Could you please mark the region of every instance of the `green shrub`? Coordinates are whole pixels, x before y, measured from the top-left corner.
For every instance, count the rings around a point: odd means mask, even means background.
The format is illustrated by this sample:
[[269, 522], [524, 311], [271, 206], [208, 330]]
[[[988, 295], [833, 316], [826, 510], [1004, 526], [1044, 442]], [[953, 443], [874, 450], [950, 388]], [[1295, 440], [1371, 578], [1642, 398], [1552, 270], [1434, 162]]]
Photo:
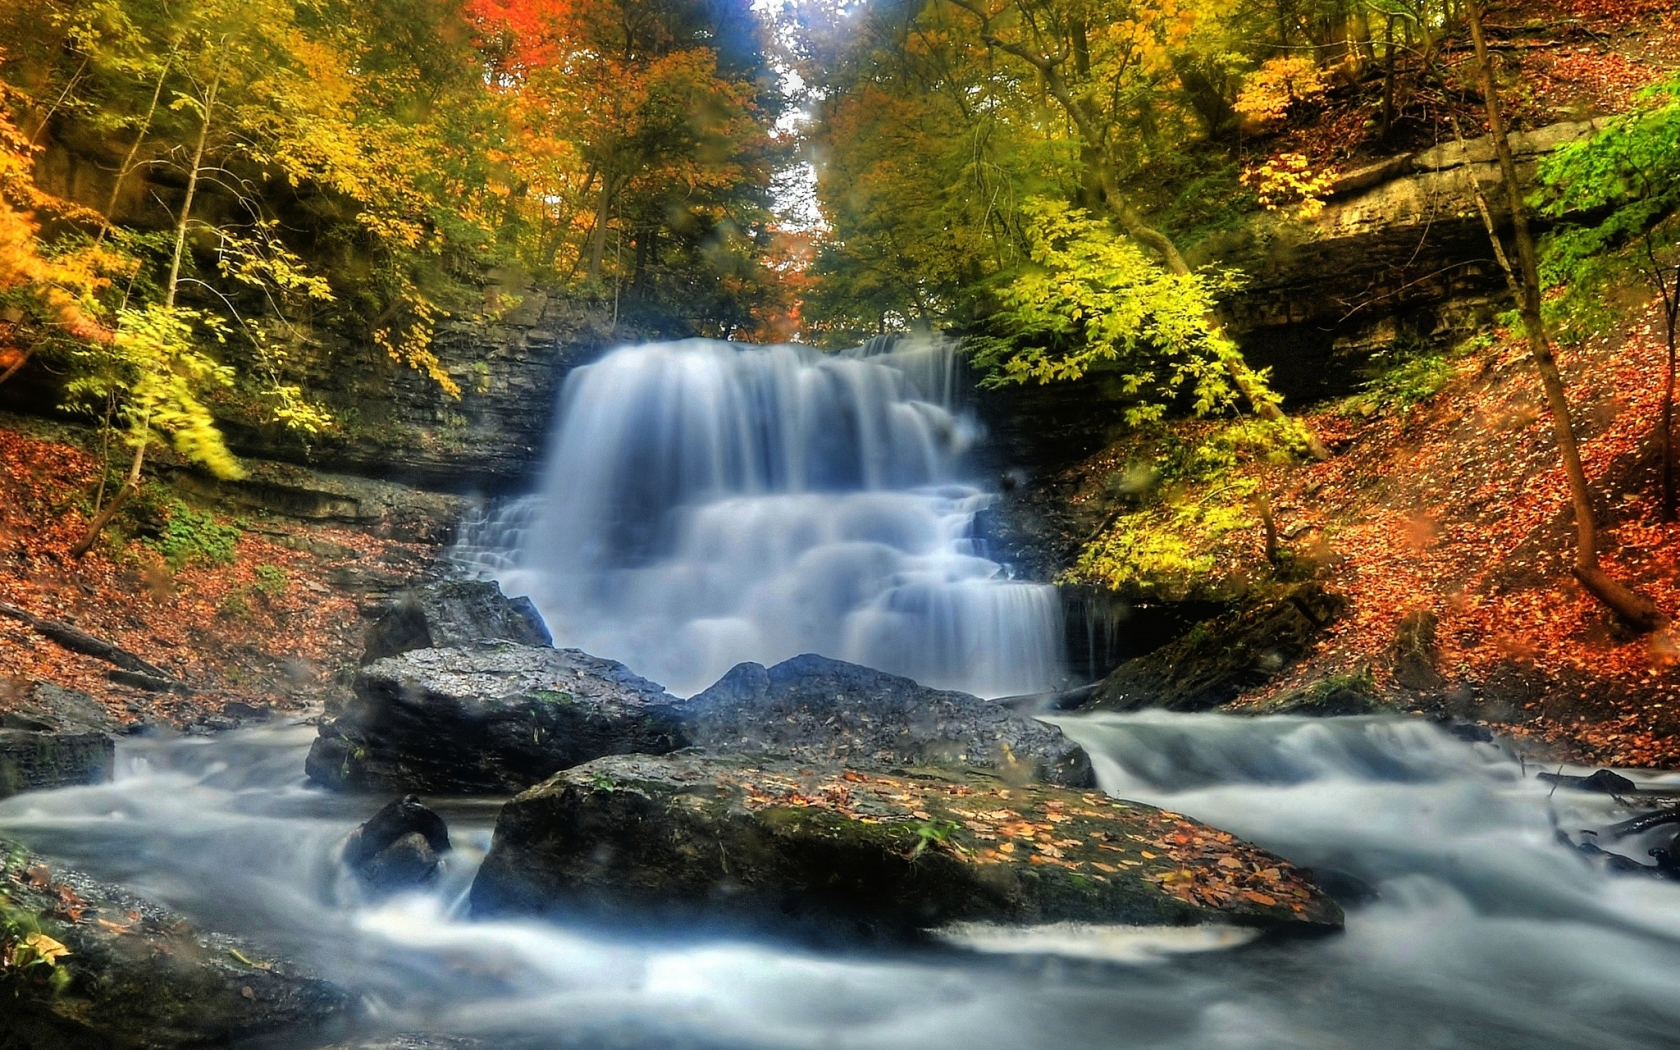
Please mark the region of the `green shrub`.
[[283, 568], [270, 564], [260, 564], [254, 568], [257, 590], [269, 598], [277, 598], [285, 593], [289, 585], [289, 577]]
[[148, 545], [162, 555], [171, 569], [178, 569], [194, 564], [229, 564], [234, 560], [242, 529], [236, 525], [218, 523], [212, 514], [195, 512], [177, 499], [168, 504], [166, 521], [158, 536], [148, 541]]

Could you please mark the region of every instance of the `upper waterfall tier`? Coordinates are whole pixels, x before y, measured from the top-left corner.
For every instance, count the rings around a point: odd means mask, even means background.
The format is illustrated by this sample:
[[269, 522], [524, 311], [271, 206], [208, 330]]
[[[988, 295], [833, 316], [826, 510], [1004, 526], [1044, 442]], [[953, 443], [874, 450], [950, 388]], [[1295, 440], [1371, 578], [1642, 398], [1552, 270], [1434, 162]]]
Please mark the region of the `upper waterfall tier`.
[[558, 642], [618, 659], [680, 692], [699, 690], [743, 659], [768, 663], [812, 651], [908, 675], [928, 684], [996, 695], [1054, 686], [1062, 675], [1060, 615], [1053, 589], [1012, 581], [975, 538], [974, 518], [992, 497], [958, 481], [977, 428], [955, 405], [957, 362], [950, 346], [939, 342], [875, 343], [838, 356], [792, 346], [756, 347], [694, 340], [623, 348], [572, 375], [564, 387], [542, 488], [532, 500], [503, 514], [500, 544], [512, 552], [500, 574], [507, 589], [532, 595]]

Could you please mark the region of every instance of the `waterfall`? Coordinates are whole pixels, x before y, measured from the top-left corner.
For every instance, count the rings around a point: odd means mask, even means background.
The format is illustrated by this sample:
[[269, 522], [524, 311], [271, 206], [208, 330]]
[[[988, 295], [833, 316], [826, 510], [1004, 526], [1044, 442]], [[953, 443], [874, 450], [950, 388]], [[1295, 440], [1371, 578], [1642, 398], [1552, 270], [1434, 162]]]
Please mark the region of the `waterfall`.
[[927, 685], [995, 696], [1053, 688], [1063, 677], [1062, 622], [1054, 588], [1010, 579], [976, 535], [975, 518], [995, 497], [963, 477], [964, 453], [979, 436], [974, 420], [958, 409], [958, 363], [951, 345], [937, 340], [880, 340], [835, 356], [796, 346], [754, 347], [700, 340], [625, 347], [571, 374], [563, 387], [540, 490], [472, 531], [466, 541], [510, 593], [530, 595], [557, 642], [622, 661], [679, 693], [698, 692], [742, 660], [770, 663], [809, 651], [912, 677]]

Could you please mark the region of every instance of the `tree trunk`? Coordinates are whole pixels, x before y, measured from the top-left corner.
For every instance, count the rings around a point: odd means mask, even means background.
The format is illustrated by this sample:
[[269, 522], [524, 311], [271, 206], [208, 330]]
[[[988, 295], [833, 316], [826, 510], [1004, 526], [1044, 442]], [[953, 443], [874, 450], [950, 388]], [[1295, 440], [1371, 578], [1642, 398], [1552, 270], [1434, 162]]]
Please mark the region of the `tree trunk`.
[[1574, 433], [1566, 391], [1545, 331], [1541, 308], [1537, 255], [1524, 200], [1499, 101], [1494, 73], [1483, 31], [1479, 0], [1467, 0], [1466, 7], [1493, 141], [1511, 213], [1519, 266], [1516, 278], [1521, 290], [1518, 305], [1533, 361], [1541, 379], [1569, 489], [1576, 527], [1576, 546], [1573, 573], [1585, 588], [1628, 624], [1642, 630], [1654, 630], [1667, 620], [1654, 604], [1607, 576], [1599, 567], [1596, 540], [1596, 522], [1590, 491]]
[[599, 280], [603, 268], [607, 228], [611, 213], [613, 172], [611, 154], [603, 166], [601, 187], [598, 199], [596, 214], [590, 240], [586, 278], [592, 282]]
[[[220, 82], [225, 66], [225, 53], [204, 100], [204, 112], [190, 170], [188, 183], [175, 231], [175, 239], [166, 288], [165, 309], [173, 309], [177, 300], [180, 273], [190, 221], [190, 215], [202, 173], [209, 133]], [[145, 454], [150, 442], [149, 419], [141, 421], [130, 469], [124, 483], [90, 525], [86, 534], [70, 550], [71, 556], [80, 560], [90, 550], [99, 535], [123, 505], [139, 489]]]
[[173, 59], [173, 51], [160, 72], [145, 116], [135, 139], [117, 172], [104, 214], [105, 224], [98, 233], [95, 244], [99, 245], [111, 229], [122, 186], [127, 176], [132, 170], [137, 156], [152, 124]]
[[138, 490], [147, 442], [143, 440], [136, 447], [129, 472], [123, 483], [90, 525], [85, 535], [69, 551], [73, 558], [79, 559], [86, 555], [96, 541], [99, 535], [129, 498]]
[[19, 358], [10, 365], [0, 376], [0, 385], [12, 378], [31, 358], [37, 348], [37, 344], [31, 344], [29, 348], [21, 352]]

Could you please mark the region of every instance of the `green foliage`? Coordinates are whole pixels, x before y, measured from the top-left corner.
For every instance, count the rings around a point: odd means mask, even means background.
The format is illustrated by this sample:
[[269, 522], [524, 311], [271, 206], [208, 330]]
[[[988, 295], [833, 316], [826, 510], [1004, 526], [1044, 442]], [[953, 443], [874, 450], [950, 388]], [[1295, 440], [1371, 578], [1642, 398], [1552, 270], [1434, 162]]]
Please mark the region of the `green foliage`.
[[1402, 342], [1373, 355], [1368, 371], [1370, 377], [1363, 385], [1364, 392], [1347, 400], [1345, 407], [1362, 413], [1389, 404], [1404, 411], [1431, 399], [1449, 383], [1454, 373], [1453, 359], [1458, 353], [1448, 354], [1425, 345]]
[[167, 507], [167, 519], [159, 535], [147, 544], [158, 552], [173, 571], [195, 564], [231, 564], [236, 556], [236, 549], [243, 530], [236, 525], [219, 523], [209, 512], [197, 513], [179, 500], [172, 500]]
[[289, 577], [284, 569], [267, 563], [257, 565], [253, 571], [256, 578], [255, 585], [259, 592], [272, 599], [282, 596], [289, 588]]
[[[1231, 277], [1206, 274], [1174, 275], [1148, 257], [1133, 240], [1114, 234], [1108, 225], [1060, 201], [1038, 198], [1024, 204], [1031, 264], [998, 292], [1001, 308], [989, 321], [995, 333], [971, 339], [969, 348], [988, 385], [1077, 380], [1096, 367], [1118, 373], [1124, 393], [1137, 399], [1126, 414], [1133, 426], [1161, 418], [1174, 398], [1187, 391], [1196, 414], [1203, 415], [1233, 407], [1241, 396], [1230, 375], [1230, 365], [1246, 370], [1235, 345], [1210, 327], [1215, 291], [1233, 286]], [[1250, 379], [1257, 391], [1265, 391], [1262, 375]]]
[[950, 841], [951, 837], [961, 826], [955, 822], [949, 821], [923, 820], [916, 825], [917, 840], [910, 854], [910, 859], [914, 860], [921, 856], [928, 848], [945, 844]]
[[212, 390], [232, 387], [234, 372], [199, 349], [200, 333], [220, 343], [227, 330], [218, 317], [193, 309], [154, 305], [120, 311], [116, 338], [108, 344], [93, 344], [77, 351], [84, 368], [66, 387], [70, 405], [97, 415], [107, 403], [118, 403], [124, 442], [138, 451], [165, 438], [180, 455], [223, 478], [239, 478], [244, 472], [224, 442], [204, 398]]
[[61, 959], [72, 954], [64, 945], [44, 932], [35, 913], [13, 904], [4, 894], [0, 894], [0, 990], [10, 988], [14, 996], [20, 995], [26, 984], [45, 985], [53, 995], [61, 994], [68, 986], [72, 978], [70, 971], [59, 963]]
[[1217, 542], [1229, 533], [1256, 528], [1261, 523], [1252, 502], [1260, 490], [1258, 480], [1245, 469], [1252, 464], [1292, 462], [1306, 453], [1304, 434], [1295, 423], [1245, 418], [1212, 431], [1199, 441], [1186, 443], [1167, 430], [1157, 436], [1149, 463], [1133, 463], [1123, 472], [1128, 478], [1149, 477], [1155, 482], [1149, 488], [1127, 483], [1126, 503], [1110, 524], [1082, 550], [1062, 582], [1093, 585], [1144, 597], [1182, 598], [1217, 583]]
[[1675, 237], [1667, 229], [1680, 209], [1680, 77], [1646, 89], [1632, 109], [1589, 138], [1565, 146], [1541, 163], [1537, 201], [1542, 211], [1563, 221], [1547, 241], [1541, 276], [1547, 288], [1563, 286], [1567, 293], [1550, 306], [1560, 323], [1578, 334], [1600, 328], [1611, 318], [1604, 291], [1632, 271], [1656, 285], [1673, 284]]

